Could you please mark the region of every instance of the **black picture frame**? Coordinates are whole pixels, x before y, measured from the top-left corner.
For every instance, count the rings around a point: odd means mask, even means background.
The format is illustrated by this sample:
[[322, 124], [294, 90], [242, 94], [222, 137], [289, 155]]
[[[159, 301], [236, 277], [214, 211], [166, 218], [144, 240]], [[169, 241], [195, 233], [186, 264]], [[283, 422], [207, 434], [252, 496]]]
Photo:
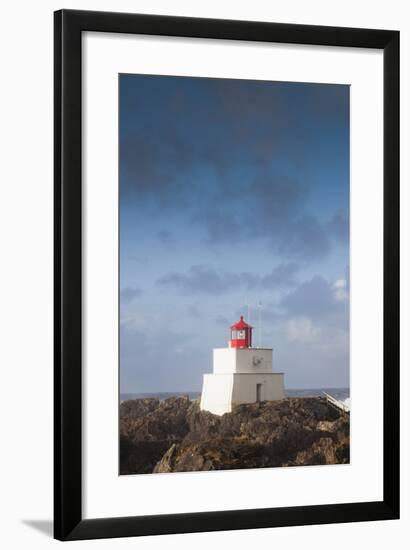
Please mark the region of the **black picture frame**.
[[[54, 13], [55, 37], [54, 49], [55, 139], [54, 166], [55, 193], [54, 336], [54, 408], [54, 537], [60, 540], [68, 540], [224, 530], [394, 519], [399, 518], [399, 31], [332, 27], [132, 14], [63, 10]], [[383, 438], [383, 501], [224, 511], [94, 519], [82, 519], [82, 413], [81, 409], [82, 383], [82, 162], [82, 61], [82, 34], [86, 31], [272, 42], [291, 44], [376, 48], [384, 51], [384, 277]]]

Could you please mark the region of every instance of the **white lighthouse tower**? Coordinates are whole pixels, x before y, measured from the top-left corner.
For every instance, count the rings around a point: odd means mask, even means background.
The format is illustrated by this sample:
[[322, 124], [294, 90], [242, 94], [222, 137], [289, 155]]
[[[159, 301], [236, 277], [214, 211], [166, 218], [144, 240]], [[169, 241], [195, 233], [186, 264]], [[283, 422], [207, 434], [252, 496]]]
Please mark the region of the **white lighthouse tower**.
[[200, 406], [201, 410], [206, 410], [218, 415], [231, 412], [234, 405], [245, 403], [253, 403], [268, 400], [277, 400], [285, 398], [284, 385], [284, 373], [273, 373], [272, 358], [272, 348], [252, 347], [252, 328], [241, 316], [240, 320], [230, 327], [230, 333], [229, 348], [213, 349], [213, 374], [204, 374]]

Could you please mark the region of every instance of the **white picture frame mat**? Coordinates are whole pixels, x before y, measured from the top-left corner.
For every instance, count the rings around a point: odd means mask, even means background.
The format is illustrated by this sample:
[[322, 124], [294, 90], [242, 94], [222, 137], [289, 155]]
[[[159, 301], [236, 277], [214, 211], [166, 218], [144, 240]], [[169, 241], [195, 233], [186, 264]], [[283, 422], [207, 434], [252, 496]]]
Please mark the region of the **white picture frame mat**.
[[[383, 388], [383, 56], [381, 51], [364, 49], [289, 45], [217, 40], [125, 35], [87, 32], [83, 34], [83, 388], [82, 404], [83, 420], [83, 518], [94, 518], [339, 503], [382, 500]], [[155, 74], [223, 78], [351, 84], [351, 197], [350, 212], [351, 234], [351, 330], [350, 337], [352, 418], [351, 423], [351, 464], [343, 465], [118, 476], [118, 322], [118, 73]]]

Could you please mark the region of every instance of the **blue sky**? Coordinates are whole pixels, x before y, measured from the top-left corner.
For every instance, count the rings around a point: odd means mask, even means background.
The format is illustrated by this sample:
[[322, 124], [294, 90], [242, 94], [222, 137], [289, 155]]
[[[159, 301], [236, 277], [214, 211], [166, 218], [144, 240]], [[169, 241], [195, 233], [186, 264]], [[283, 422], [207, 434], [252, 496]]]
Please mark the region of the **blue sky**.
[[274, 348], [274, 370], [285, 373], [285, 385], [290, 388], [339, 387], [349, 386], [349, 86], [142, 75], [120, 75], [120, 132], [120, 392], [200, 391], [203, 373], [212, 371], [212, 348], [227, 346], [228, 326], [247, 313], [246, 303], [250, 303], [251, 323], [255, 324], [257, 302], [262, 302], [262, 346]]

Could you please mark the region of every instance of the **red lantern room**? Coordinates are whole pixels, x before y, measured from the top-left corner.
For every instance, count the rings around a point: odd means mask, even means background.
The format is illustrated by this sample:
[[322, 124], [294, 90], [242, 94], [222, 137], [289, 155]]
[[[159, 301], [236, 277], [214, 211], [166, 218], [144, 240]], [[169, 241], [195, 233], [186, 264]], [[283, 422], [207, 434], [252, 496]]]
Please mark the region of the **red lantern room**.
[[244, 321], [243, 316], [241, 316], [239, 321], [231, 326], [231, 338], [229, 342], [229, 348], [247, 348], [251, 347], [252, 343], [252, 327]]

